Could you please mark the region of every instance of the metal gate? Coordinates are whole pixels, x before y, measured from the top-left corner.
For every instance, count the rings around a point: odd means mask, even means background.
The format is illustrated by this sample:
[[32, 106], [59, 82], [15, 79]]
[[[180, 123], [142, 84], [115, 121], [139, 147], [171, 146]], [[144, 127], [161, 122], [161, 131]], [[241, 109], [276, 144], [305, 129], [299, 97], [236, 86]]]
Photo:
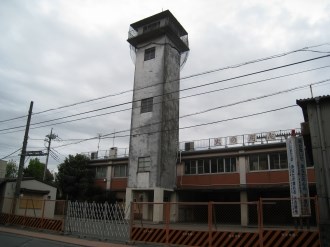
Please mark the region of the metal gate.
[[89, 237], [104, 240], [129, 241], [129, 221], [125, 217], [126, 214], [124, 205], [116, 203], [117, 204], [100, 203], [74, 202], [69, 202], [68, 205], [64, 231], [68, 233], [82, 237]]

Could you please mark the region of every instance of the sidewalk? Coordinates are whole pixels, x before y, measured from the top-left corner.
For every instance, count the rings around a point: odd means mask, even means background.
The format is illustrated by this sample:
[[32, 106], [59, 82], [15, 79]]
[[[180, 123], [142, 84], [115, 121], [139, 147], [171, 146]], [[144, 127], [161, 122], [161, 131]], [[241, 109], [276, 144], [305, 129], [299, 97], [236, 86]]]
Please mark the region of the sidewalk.
[[0, 232], [4, 232], [9, 233], [37, 238], [45, 239], [49, 240], [58, 241], [70, 244], [78, 245], [82, 246], [91, 247], [97, 246], [98, 247], [125, 247], [132, 246], [134, 245], [117, 244], [106, 242], [97, 241], [81, 239], [77, 238], [58, 234], [51, 234], [33, 231], [30, 231], [16, 228], [0, 226]]

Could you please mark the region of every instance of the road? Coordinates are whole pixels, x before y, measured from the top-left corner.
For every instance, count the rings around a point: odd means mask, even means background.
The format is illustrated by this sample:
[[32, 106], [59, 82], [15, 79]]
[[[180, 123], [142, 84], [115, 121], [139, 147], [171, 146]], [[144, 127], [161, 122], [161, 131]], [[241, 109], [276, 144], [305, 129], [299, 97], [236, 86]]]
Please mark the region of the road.
[[1, 246], [12, 247], [45, 247], [43, 246], [52, 247], [74, 247], [79, 246], [81, 245], [76, 245], [55, 241], [48, 240], [37, 238], [26, 236], [13, 234], [11, 233], [0, 232], [0, 244]]

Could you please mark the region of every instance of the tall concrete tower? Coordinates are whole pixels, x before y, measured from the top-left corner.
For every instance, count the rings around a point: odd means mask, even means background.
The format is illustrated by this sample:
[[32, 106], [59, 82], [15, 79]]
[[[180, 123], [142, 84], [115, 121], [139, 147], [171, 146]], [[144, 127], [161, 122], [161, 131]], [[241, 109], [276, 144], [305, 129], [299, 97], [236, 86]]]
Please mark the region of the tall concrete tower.
[[[133, 102], [132, 107], [128, 186], [126, 193], [126, 202], [137, 201], [162, 202], [170, 197], [176, 182], [176, 163], [178, 146], [179, 110], [179, 88], [180, 70], [183, 54], [189, 52], [187, 32], [168, 10], [131, 24], [128, 41], [135, 54], [135, 68]], [[157, 221], [157, 213], [153, 212], [153, 216], [148, 215]]]

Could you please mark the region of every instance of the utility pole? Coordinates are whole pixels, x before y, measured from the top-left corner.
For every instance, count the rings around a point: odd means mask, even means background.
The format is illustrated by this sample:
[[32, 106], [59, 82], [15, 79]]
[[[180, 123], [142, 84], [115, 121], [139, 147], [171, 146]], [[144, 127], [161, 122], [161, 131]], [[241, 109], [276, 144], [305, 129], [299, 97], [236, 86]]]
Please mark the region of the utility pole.
[[30, 104], [25, 132], [23, 143], [23, 145], [21, 153], [19, 166], [18, 173], [15, 190], [13, 207], [12, 209], [12, 213], [15, 213], [15, 211], [17, 200], [20, 194], [21, 183], [23, 175], [24, 164], [25, 160], [28, 137], [30, 124], [32, 113], [33, 105], [33, 101], [31, 101]]
[[47, 153], [46, 159], [46, 163], [44, 169], [43, 177], [43, 181], [45, 181], [47, 168], [48, 164], [49, 156], [50, 152], [50, 148], [52, 139], [56, 139], [57, 137], [58, 136], [52, 133], [53, 128], [52, 127], [50, 134], [45, 136], [49, 139], [45, 139], [46, 142], [48, 142]]

